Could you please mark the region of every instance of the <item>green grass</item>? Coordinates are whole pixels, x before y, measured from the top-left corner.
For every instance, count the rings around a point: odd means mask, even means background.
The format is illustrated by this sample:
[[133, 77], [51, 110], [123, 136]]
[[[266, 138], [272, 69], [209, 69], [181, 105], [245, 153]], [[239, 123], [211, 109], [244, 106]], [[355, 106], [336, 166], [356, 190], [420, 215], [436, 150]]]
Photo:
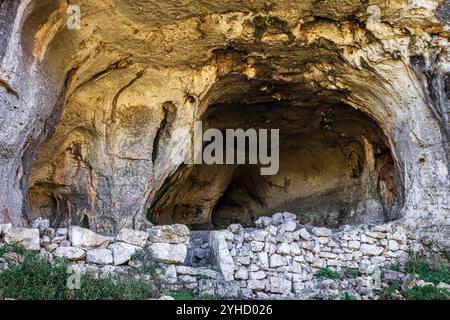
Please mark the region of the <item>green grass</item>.
[[158, 291], [162, 291], [162, 285], [161, 280], [157, 272], [157, 268], [160, 266], [159, 262], [155, 259], [153, 254], [150, 248], [148, 247], [138, 251], [131, 257], [133, 260], [141, 262], [141, 267], [134, 269], [135, 274], [149, 274], [152, 279], [152, 284]]
[[384, 289], [381, 293], [381, 299], [395, 299], [402, 298], [409, 300], [450, 300], [450, 291], [446, 289], [437, 288], [436, 285], [442, 282], [446, 283], [450, 283], [450, 271], [449, 266], [438, 262], [424, 259], [419, 257], [408, 261], [403, 268], [395, 264], [395, 268], [391, 267], [392, 270], [401, 271], [410, 274], [417, 274], [423, 281], [435, 284], [421, 287], [417, 286], [410, 288], [402, 288], [401, 282], [394, 282], [390, 284], [388, 288]]
[[421, 287], [416, 286], [412, 288], [403, 290], [400, 282], [393, 283], [387, 288], [381, 292], [380, 296], [380, 300], [396, 300], [402, 298], [408, 300], [450, 300], [450, 291], [443, 289], [438, 288], [432, 285]]
[[399, 272], [400, 270], [400, 265], [397, 263], [393, 263], [395, 264], [391, 264], [389, 267], [390, 270]]
[[392, 295], [399, 291], [401, 291], [401, 285], [398, 283], [394, 283], [390, 285], [389, 286], [386, 290], [386, 292], [388, 295]]
[[8, 251], [12, 250], [23, 255], [24, 259], [23, 263], [19, 264], [11, 264], [8, 269], [0, 273], [0, 299], [10, 298], [20, 300], [140, 300], [150, 298], [154, 298], [158, 296], [144, 280], [135, 278], [131, 275], [127, 275], [116, 280], [105, 277], [101, 277], [97, 278], [89, 274], [81, 274], [81, 290], [71, 290], [66, 287], [68, 277], [71, 275], [66, 272], [71, 263], [64, 259], [57, 259], [52, 263], [39, 255], [39, 254], [16, 247], [12, 247], [4, 249]]
[[418, 274], [420, 278], [427, 282], [435, 283], [436, 285], [442, 282], [450, 284], [450, 268], [436, 262], [429, 262], [422, 259], [412, 259], [406, 263], [405, 268], [405, 272], [412, 274]]
[[6, 252], [6, 250], [3, 246], [1, 249], [0, 247], [0, 258], [3, 257], [3, 256]]
[[318, 270], [315, 275], [320, 278], [323, 279], [340, 279], [341, 277], [339, 273], [328, 268], [322, 268]]
[[357, 298], [355, 296], [351, 295], [347, 292], [345, 292], [344, 295], [344, 300], [349, 301], [357, 300]]
[[[156, 271], [159, 265], [149, 249], [140, 250], [131, 258], [141, 262], [141, 266], [118, 278], [102, 277], [96, 277], [91, 274], [85, 273], [81, 275], [81, 290], [71, 290], [67, 288], [67, 280], [71, 274], [67, 272], [70, 262], [65, 259], [56, 259], [51, 263], [36, 252], [25, 250], [23, 247], [12, 245], [0, 249], [0, 255], [9, 252], [15, 252], [23, 256], [23, 263], [19, 264], [11, 263], [8, 269], [0, 273], [0, 300], [7, 298], [21, 300], [140, 300], [157, 298], [164, 294], [161, 283]], [[216, 297], [207, 295], [195, 296], [190, 292], [176, 292], [169, 294], [177, 300], [207, 300], [216, 299]], [[148, 283], [137, 275], [151, 275], [151, 283]]]
[[187, 292], [178, 292], [176, 293], [169, 294], [176, 300], [196, 300], [194, 296], [191, 293]]
[[450, 300], [450, 292], [447, 290], [438, 288], [432, 285], [421, 287], [416, 287], [406, 290], [403, 295], [407, 300]]
[[361, 273], [361, 271], [357, 268], [352, 268], [344, 267], [342, 270], [346, 276], [348, 276], [354, 278], [358, 277]]
[[195, 277], [197, 281], [209, 279], [211, 278], [205, 275], [196, 275]]

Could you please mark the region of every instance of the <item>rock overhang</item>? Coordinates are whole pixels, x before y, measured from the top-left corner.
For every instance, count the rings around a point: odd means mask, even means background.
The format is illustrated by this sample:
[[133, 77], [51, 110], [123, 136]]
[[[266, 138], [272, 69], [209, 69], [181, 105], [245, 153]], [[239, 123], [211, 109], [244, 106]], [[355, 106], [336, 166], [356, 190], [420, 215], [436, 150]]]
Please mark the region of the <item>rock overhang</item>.
[[[21, 103], [30, 113], [24, 124], [7, 113], [17, 150], [4, 168], [16, 168], [5, 172], [5, 194], [16, 194], [4, 200], [3, 208], [16, 220], [31, 213], [26, 207], [27, 182], [32, 159], [51, 131], [55, 132], [39, 153], [31, 168], [30, 189], [39, 186], [38, 201], [49, 202], [76, 217], [74, 223], [87, 214], [96, 229], [115, 229], [120, 226], [140, 224], [156, 192], [176, 169], [163, 165], [167, 150], [160, 148], [161, 154], [153, 160], [150, 155], [155, 148], [154, 140], [165, 118], [163, 104], [169, 101], [177, 107], [177, 116], [173, 126], [187, 127], [213, 104], [225, 101], [234, 95], [233, 101], [250, 100], [283, 101], [312, 105], [346, 103], [370, 115], [385, 134], [400, 176], [399, 183], [405, 191], [404, 215], [408, 224], [423, 227], [431, 223], [433, 227], [448, 224], [448, 156], [445, 108], [449, 107], [443, 90], [432, 93], [410, 64], [410, 56], [422, 56], [426, 75], [435, 70], [428, 83], [439, 85], [445, 80], [445, 67], [448, 63], [445, 53], [445, 23], [435, 17], [444, 5], [435, 1], [405, 3], [379, 2], [382, 21], [374, 27], [365, 25], [371, 16], [367, 4], [328, 1], [292, 3], [282, 2], [269, 6], [262, 2], [240, 3], [238, 12], [235, 1], [208, 2], [188, 1], [184, 2], [92, 1], [81, 6], [83, 26], [80, 30], [66, 30], [63, 24], [53, 33], [52, 22], [61, 23], [61, 18], [43, 18], [53, 10], [62, 10], [56, 2], [39, 11], [28, 10], [28, 21], [14, 21], [16, 25], [24, 24], [23, 33], [14, 34], [9, 43], [22, 40], [22, 54], [13, 59], [13, 53], [8, 51], [1, 67], [7, 71], [16, 63], [26, 71], [29, 65], [38, 66], [39, 76], [31, 74], [30, 87], [36, 87], [48, 76], [41, 103], [36, 104], [36, 92], [22, 87], [20, 77], [12, 72], [9, 81], [23, 99], [7, 103], [10, 107]], [[39, 114], [44, 119], [62, 109], [61, 119], [36, 124], [32, 119], [32, 104], [40, 107]], [[17, 183], [13, 173], [24, 171], [22, 183]], [[259, 89], [266, 86], [274, 92], [261, 96]], [[60, 90], [64, 102], [53, 103]], [[116, 21], [114, 28], [105, 26], [104, 21]], [[28, 96], [32, 97], [29, 107], [24, 100]], [[35, 143], [27, 144], [25, 137], [30, 137]], [[12, 14], [22, 15], [19, 7]]]

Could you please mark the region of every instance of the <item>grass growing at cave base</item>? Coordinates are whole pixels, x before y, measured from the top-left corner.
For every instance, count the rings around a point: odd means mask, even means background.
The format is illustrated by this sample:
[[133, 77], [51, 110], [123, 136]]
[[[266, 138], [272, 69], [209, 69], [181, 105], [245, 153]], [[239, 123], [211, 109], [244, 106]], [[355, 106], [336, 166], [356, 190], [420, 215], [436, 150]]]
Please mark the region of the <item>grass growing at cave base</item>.
[[388, 288], [384, 289], [380, 296], [380, 300], [397, 300], [402, 298], [406, 300], [450, 300], [450, 291], [431, 285], [420, 287], [416, 286], [412, 288], [408, 288], [404, 289], [399, 281], [391, 284]]
[[416, 286], [409, 288], [402, 287], [402, 283], [397, 281], [390, 284], [381, 294], [381, 299], [398, 299], [400, 296], [407, 300], [450, 300], [450, 290], [443, 288], [439, 288], [435, 286], [442, 282], [450, 285], [450, 266], [441, 262], [431, 261], [430, 261], [421, 257], [417, 258], [414, 258], [408, 261], [403, 268], [405, 270], [399, 270], [398, 265], [391, 268], [397, 271], [402, 271], [408, 274], [414, 275], [418, 275], [422, 281], [433, 283], [422, 287]]
[[435, 287], [435, 286], [430, 285], [422, 287], [415, 287], [404, 291], [403, 296], [408, 300], [450, 300], [450, 293], [448, 290]]
[[137, 279], [131, 276], [126, 276], [115, 281], [113, 279], [104, 277], [97, 278], [89, 274], [81, 274], [81, 290], [71, 290], [67, 288], [67, 280], [69, 276], [67, 270], [70, 265], [69, 261], [62, 259], [57, 259], [52, 263], [47, 260], [35, 252], [28, 251], [18, 247], [3, 248], [3, 254], [7, 251], [15, 252], [23, 256], [23, 263], [19, 264], [13, 264], [6, 270], [0, 271], [0, 300], [5, 299], [30, 300], [139, 300], [159, 297], [158, 293], [153, 290], [143, 279]]
[[[55, 259], [52, 263], [35, 252], [26, 250], [18, 246], [9, 246], [0, 248], [0, 258], [6, 259], [5, 253], [14, 252], [22, 256], [24, 261], [20, 264], [11, 264], [7, 270], [0, 271], [0, 299], [35, 300], [138, 300], [158, 298], [161, 294], [157, 277], [152, 277], [154, 282], [152, 286], [142, 278], [136, 277], [136, 273], [127, 274], [116, 281], [110, 278], [104, 277], [98, 278], [88, 274], [81, 274], [81, 290], [71, 290], [67, 288], [67, 280], [69, 276], [67, 270], [71, 263], [65, 259]], [[404, 288], [400, 282], [394, 282], [381, 293], [381, 299], [433, 300], [450, 300], [450, 290], [435, 287], [441, 282], [450, 284], [450, 265], [420, 259], [412, 259], [405, 264], [402, 271], [408, 274], [417, 274], [422, 280], [435, 284], [421, 287]], [[139, 271], [148, 274], [154, 275], [157, 266], [155, 261], [149, 257], [149, 252], [140, 252], [134, 257], [143, 263]], [[169, 294], [176, 300], [208, 300], [217, 299], [217, 297], [207, 296], [196, 296], [189, 292], [174, 292]], [[323, 279], [340, 279], [342, 274], [327, 268], [317, 270], [316, 276]], [[360, 271], [346, 268], [344, 275], [356, 276]], [[351, 300], [355, 298], [346, 292], [343, 300]]]
[[436, 262], [429, 262], [422, 259], [412, 259], [406, 263], [405, 267], [405, 271], [410, 274], [418, 274], [421, 279], [427, 282], [434, 283], [436, 285], [442, 282], [450, 284], [450, 267]]
[[339, 273], [328, 268], [322, 268], [318, 270], [315, 275], [321, 279], [340, 279], [341, 277], [341, 275]]
[[343, 300], [348, 301], [353, 301], [358, 299], [354, 296], [350, 294], [346, 291], [344, 294]]
[[[152, 257], [151, 252], [145, 249], [136, 253], [132, 258], [142, 264], [133, 271], [115, 280], [108, 277], [96, 277], [88, 273], [81, 274], [81, 290], [71, 290], [67, 288], [68, 268], [71, 264], [67, 259], [55, 259], [52, 263], [36, 252], [27, 250], [20, 246], [10, 245], [0, 249], [0, 259], [8, 252], [17, 253], [23, 257], [23, 263], [17, 264], [9, 261], [10, 265], [8, 269], [0, 271], [0, 300], [6, 299], [27, 300], [139, 300], [159, 298], [163, 293], [161, 289], [161, 284], [156, 271], [158, 264]], [[176, 300], [210, 300], [217, 299], [217, 297], [206, 295], [197, 296], [190, 292], [173, 292], [169, 294]], [[138, 275], [150, 274], [152, 281], [151, 285]]]
[[343, 267], [340, 273], [332, 270], [328, 268], [322, 268], [318, 270], [315, 274], [317, 277], [323, 280], [326, 279], [333, 279], [331, 280], [341, 279], [346, 277], [350, 278], [354, 278], [358, 277], [361, 273], [360, 269], [354, 268], [353, 268]]
[[[397, 264], [390, 269], [412, 275], [418, 275], [423, 281], [432, 283], [434, 285], [419, 286], [415, 286], [411, 288], [405, 288], [401, 281], [397, 281], [391, 282], [389, 286], [380, 292], [380, 300], [395, 300], [399, 299], [414, 300], [450, 300], [450, 291], [444, 288], [438, 288], [437, 285], [442, 282], [450, 285], [450, 266], [441, 262], [427, 260], [419, 257], [411, 259], [401, 268]], [[339, 273], [328, 268], [318, 269], [315, 275], [321, 279], [330, 279], [335, 280], [347, 277], [355, 278], [361, 274], [360, 269], [345, 268]], [[343, 296], [343, 300], [353, 300], [357, 298], [348, 293], [348, 292], [344, 292]]]

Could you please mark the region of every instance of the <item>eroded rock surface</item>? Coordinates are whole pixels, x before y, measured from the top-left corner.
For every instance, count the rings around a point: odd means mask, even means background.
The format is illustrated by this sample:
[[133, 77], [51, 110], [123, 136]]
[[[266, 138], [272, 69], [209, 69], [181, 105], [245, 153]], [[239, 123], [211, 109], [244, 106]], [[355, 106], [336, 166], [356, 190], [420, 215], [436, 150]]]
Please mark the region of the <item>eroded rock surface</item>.
[[[190, 291], [199, 296], [208, 295], [225, 298], [256, 299], [343, 299], [346, 293], [358, 299], [379, 299], [383, 283], [402, 282], [406, 287], [430, 285], [416, 276], [402, 273], [404, 263], [415, 257], [430, 254], [425, 243], [415, 237], [414, 233], [395, 222], [376, 226], [362, 225], [357, 227], [345, 226], [340, 229], [318, 228], [299, 224], [290, 213], [280, 213], [270, 217], [259, 218], [270, 223], [254, 228], [244, 228], [236, 223], [227, 229], [210, 231], [207, 242], [210, 249], [210, 264], [203, 267], [195, 266], [196, 261], [187, 258], [187, 252], [205, 247], [205, 243], [197, 242], [172, 243], [171, 239], [159, 238], [155, 243], [151, 233], [156, 227], [144, 232], [148, 236], [143, 247], [131, 245], [114, 239], [107, 249], [87, 249], [58, 238], [56, 230], [47, 227], [40, 237], [40, 254], [51, 261], [57, 258], [69, 259], [74, 270], [91, 273], [97, 276], [117, 277], [126, 273], [147, 279], [152, 286], [157, 282], [165, 292]], [[8, 238], [0, 237], [0, 249], [7, 249], [5, 254], [0, 258], [0, 271], [22, 261], [24, 257], [3, 247]], [[187, 237], [198, 238], [198, 230], [191, 233], [188, 229]], [[435, 285], [448, 291], [448, 284], [435, 282]], [[21, 240], [15, 237], [14, 242], [20, 244]], [[399, 271], [391, 271], [394, 265]], [[26, 229], [35, 232], [39, 229]], [[7, 243], [13, 243], [11, 238]]]
[[[213, 1], [91, 1], [82, 3], [81, 29], [67, 29], [67, 1], [4, 0], [0, 5], [0, 207], [0, 222], [26, 226], [36, 217], [50, 218], [52, 226], [85, 225], [101, 233], [115, 233], [124, 227], [144, 230], [148, 224], [146, 217], [161, 223], [181, 222], [204, 229], [232, 221], [250, 223], [272, 210], [291, 210], [305, 222], [330, 226], [371, 221], [379, 223], [401, 217], [404, 224], [445, 242], [449, 240], [449, 162], [448, 151], [450, 82], [448, 1], [380, 1], [375, 4], [350, 1]], [[175, 131], [181, 128], [193, 132], [193, 122], [200, 119], [210, 126], [230, 125], [286, 128], [280, 175], [263, 180], [244, 168], [179, 166], [172, 163]], [[274, 283], [274, 287], [284, 288], [283, 283]]]

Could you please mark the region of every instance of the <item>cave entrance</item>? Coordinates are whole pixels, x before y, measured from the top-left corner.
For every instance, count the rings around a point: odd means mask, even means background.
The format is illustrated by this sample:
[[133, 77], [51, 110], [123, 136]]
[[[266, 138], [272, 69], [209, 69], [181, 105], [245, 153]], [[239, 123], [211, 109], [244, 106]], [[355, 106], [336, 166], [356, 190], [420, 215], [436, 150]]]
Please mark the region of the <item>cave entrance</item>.
[[224, 228], [233, 223], [239, 223], [250, 227], [259, 216], [288, 211], [297, 215], [301, 223], [319, 226], [336, 227], [343, 224], [380, 223], [397, 218], [401, 203], [401, 195], [398, 190], [398, 180], [392, 155], [382, 131], [373, 119], [364, 113], [342, 103], [320, 106], [301, 106], [279, 100], [253, 103], [218, 103], [210, 105], [202, 118], [204, 128], [231, 129], [279, 129], [280, 141], [279, 172], [272, 176], [261, 176], [259, 165], [184, 165], [167, 180], [156, 196], [149, 210], [150, 219], [160, 224], [183, 223], [194, 229]]

